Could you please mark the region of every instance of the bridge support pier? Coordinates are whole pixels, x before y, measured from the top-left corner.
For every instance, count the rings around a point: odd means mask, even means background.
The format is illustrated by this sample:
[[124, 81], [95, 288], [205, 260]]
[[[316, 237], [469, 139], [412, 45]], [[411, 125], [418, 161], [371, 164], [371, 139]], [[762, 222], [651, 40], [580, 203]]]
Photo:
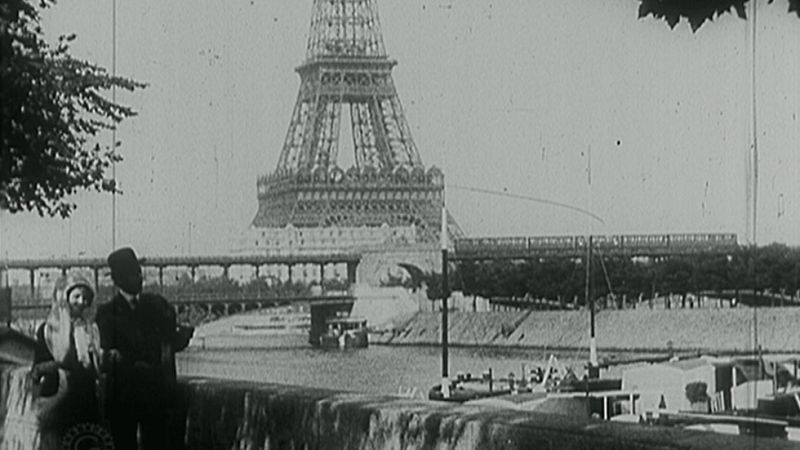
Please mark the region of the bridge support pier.
[[35, 273], [36, 269], [34, 268], [29, 269], [30, 289], [31, 299], [35, 299], [36, 297], [35, 293], [36, 289], [35, 280]]
[[347, 280], [349, 285], [355, 285], [357, 281], [356, 277], [357, 269], [357, 263], [352, 262], [348, 262], [346, 263], [347, 271]]

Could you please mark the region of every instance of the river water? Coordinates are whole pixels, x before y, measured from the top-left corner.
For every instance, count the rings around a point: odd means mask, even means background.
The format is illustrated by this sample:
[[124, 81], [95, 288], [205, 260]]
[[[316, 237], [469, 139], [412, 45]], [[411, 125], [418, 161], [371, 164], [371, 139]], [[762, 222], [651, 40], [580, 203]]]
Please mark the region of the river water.
[[[413, 393], [417, 397], [426, 397], [430, 387], [441, 382], [442, 353], [440, 348], [432, 346], [395, 346], [371, 345], [365, 349], [320, 349], [311, 347], [305, 335], [249, 337], [241, 342], [229, 341], [223, 346], [214, 349], [191, 347], [178, 355], [177, 361], [179, 374], [286, 384], [377, 394]], [[477, 375], [491, 367], [495, 377], [507, 377], [511, 371], [519, 378], [524, 363], [528, 370], [536, 366], [545, 366], [550, 353], [539, 350], [483, 348], [451, 348], [449, 352], [449, 373], [468, 372]], [[583, 373], [583, 361], [589, 356], [587, 351], [556, 354], [561, 363], [571, 367], [579, 374]]]

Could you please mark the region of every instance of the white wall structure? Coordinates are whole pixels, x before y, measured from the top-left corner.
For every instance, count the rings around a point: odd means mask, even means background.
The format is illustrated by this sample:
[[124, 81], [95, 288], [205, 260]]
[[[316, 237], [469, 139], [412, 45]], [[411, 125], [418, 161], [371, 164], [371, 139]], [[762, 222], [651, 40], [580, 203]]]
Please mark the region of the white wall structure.
[[715, 367], [709, 359], [703, 358], [693, 359], [641, 366], [628, 369], [623, 372], [622, 381], [622, 389], [642, 392], [637, 410], [644, 410], [658, 409], [662, 394], [665, 401], [667, 410], [688, 410], [692, 407], [685, 393], [686, 385], [693, 382], [704, 382], [707, 386], [707, 394], [712, 395], [716, 392], [715, 375]]

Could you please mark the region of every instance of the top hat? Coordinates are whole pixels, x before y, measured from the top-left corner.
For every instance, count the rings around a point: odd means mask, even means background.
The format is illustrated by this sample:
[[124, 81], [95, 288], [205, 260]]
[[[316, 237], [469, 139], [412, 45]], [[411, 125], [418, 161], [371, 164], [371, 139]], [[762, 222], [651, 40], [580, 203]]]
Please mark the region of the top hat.
[[107, 259], [111, 272], [112, 279], [132, 275], [141, 275], [141, 269], [140, 262], [132, 248], [128, 247], [124, 247], [114, 251], [109, 255]]

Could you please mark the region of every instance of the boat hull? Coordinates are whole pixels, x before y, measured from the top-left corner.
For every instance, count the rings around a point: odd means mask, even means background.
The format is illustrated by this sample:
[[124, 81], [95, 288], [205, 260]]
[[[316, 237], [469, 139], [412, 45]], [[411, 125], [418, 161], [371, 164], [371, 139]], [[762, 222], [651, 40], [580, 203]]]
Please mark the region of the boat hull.
[[429, 400], [457, 403], [464, 403], [469, 401], [501, 396], [511, 394], [510, 389], [498, 389], [492, 390], [486, 389], [465, 387], [451, 388], [450, 395], [445, 399], [441, 389], [441, 385], [436, 385], [429, 391], [428, 396]]

